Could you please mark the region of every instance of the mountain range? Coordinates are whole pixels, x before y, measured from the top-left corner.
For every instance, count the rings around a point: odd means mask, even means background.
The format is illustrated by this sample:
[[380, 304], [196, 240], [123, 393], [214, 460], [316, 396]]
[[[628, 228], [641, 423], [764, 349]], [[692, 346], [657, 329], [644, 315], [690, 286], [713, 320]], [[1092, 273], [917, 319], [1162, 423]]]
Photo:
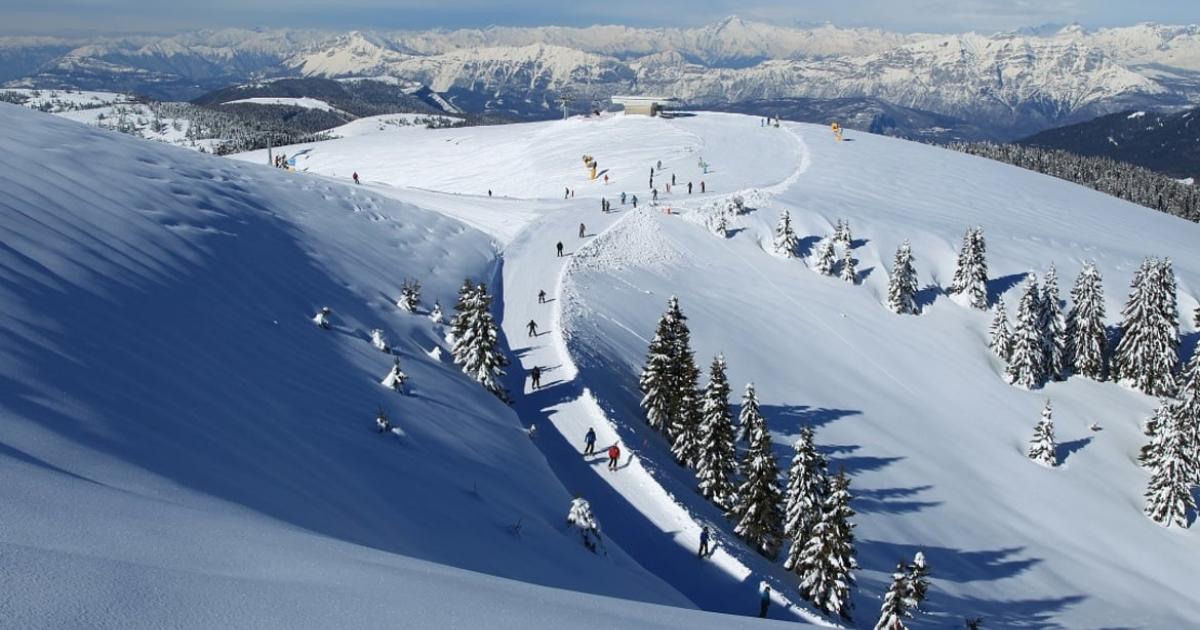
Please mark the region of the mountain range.
[[1090, 31], [1077, 26], [990, 34], [914, 34], [827, 25], [804, 27], [769, 25], [733, 17], [700, 28], [564, 27], [519, 27], [393, 32], [229, 29], [172, 35], [78, 39], [52, 38], [0, 38], [0, 76], [9, 86], [128, 90], [158, 98], [191, 99], [231, 85], [281, 77], [380, 78], [440, 94], [457, 108], [474, 112], [501, 112], [528, 119], [558, 116], [560, 97], [569, 96], [576, 111], [602, 106], [610, 95], [621, 93], [660, 94], [678, 97], [690, 105], [712, 107], [787, 99], [873, 99], [933, 116], [952, 117], [992, 138], [1009, 139], [1119, 111], [1180, 108], [1200, 103], [1200, 26], [1139, 25]]

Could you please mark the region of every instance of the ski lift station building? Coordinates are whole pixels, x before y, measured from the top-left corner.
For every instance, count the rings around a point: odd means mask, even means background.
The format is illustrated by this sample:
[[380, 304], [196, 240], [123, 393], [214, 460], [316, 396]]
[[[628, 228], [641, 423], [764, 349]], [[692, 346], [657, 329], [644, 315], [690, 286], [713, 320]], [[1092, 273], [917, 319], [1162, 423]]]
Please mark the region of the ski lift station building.
[[665, 111], [678, 108], [682, 103], [679, 99], [672, 97], [640, 96], [631, 96], [615, 95], [611, 97], [612, 104], [623, 106], [625, 113], [635, 115], [656, 116]]

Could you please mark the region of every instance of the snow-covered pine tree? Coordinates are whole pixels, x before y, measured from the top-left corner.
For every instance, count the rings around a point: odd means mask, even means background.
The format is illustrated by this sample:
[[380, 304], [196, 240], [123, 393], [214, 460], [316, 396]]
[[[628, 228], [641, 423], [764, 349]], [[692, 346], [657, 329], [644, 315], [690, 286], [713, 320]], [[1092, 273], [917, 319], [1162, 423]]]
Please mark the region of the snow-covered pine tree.
[[402, 309], [410, 313], [415, 313], [420, 304], [421, 298], [421, 286], [418, 280], [406, 278], [403, 283], [400, 297], [397, 301], [397, 306]]
[[725, 214], [722, 212], [710, 224], [712, 230], [714, 234], [722, 238], [726, 238], [728, 235], [728, 221]]
[[1164, 416], [1165, 421], [1158, 429], [1162, 432], [1161, 451], [1156, 457], [1156, 463], [1145, 494], [1146, 500], [1145, 513], [1149, 518], [1166, 527], [1173, 525], [1187, 528], [1190, 512], [1197, 508], [1190, 488], [1196, 479], [1197, 464], [1194, 453], [1189, 448], [1184, 429], [1173, 411]]
[[703, 415], [702, 410], [702, 393], [699, 389], [700, 371], [695, 365], [693, 357], [689, 355], [680, 388], [684, 393], [679, 402], [679, 407], [674, 413], [670, 432], [672, 453], [678, 463], [694, 470], [698, 470], [699, 460], [699, 452], [702, 436]]
[[857, 284], [857, 278], [858, 276], [853, 255], [853, 251], [847, 246], [843, 251], [840, 268], [840, 279], [851, 284]]
[[602, 549], [602, 539], [598, 522], [591, 509], [589, 502], [579, 496], [572, 500], [567, 517], [567, 523], [575, 528], [580, 532], [583, 545], [590, 551], [598, 554]]
[[1164, 441], [1167, 434], [1162, 430], [1171, 421], [1170, 414], [1174, 412], [1171, 402], [1165, 398], [1160, 400], [1159, 404], [1154, 413], [1143, 425], [1143, 433], [1147, 438], [1147, 443], [1141, 448], [1138, 459], [1140, 464], [1148, 471], [1152, 473], [1158, 467], [1159, 457], [1164, 451]]
[[1052, 416], [1052, 408], [1051, 403], [1048, 399], [1042, 411], [1040, 422], [1036, 425], [1028, 453], [1029, 458], [1048, 467], [1057, 466], [1057, 445], [1055, 441]]
[[793, 570], [809, 540], [813, 528], [820, 519], [825, 498], [828, 494], [827, 461], [816, 449], [812, 427], [804, 426], [794, 446], [794, 455], [789, 472], [785, 495], [785, 510], [784, 533], [792, 542], [784, 565], [785, 569]]
[[[728, 516], [735, 522], [735, 533], [747, 542], [749, 546], [768, 558], [776, 558], [783, 534], [782, 494], [779, 484], [779, 470], [773, 451], [773, 444], [765, 419], [756, 413], [745, 419], [750, 427], [749, 447], [741, 466], [744, 480], [738, 489]], [[753, 387], [748, 385], [748, 394], [753, 395]]]
[[439, 325], [444, 323], [444, 313], [439, 301], [436, 301], [430, 312], [429, 317], [432, 322]]
[[1173, 394], [1175, 387], [1175, 374], [1179, 362], [1178, 352], [1179, 342], [1174, 275], [1169, 262], [1147, 259], [1135, 275], [1129, 300], [1122, 312], [1123, 318], [1120, 328], [1120, 336], [1112, 360], [1112, 371], [1115, 379], [1122, 380], [1150, 395], [1167, 396]]
[[929, 586], [928, 577], [931, 573], [924, 554], [921, 550], [915, 553], [913, 561], [907, 568], [908, 585], [909, 589], [906, 597], [909, 610], [919, 610], [927, 595]]
[[916, 295], [918, 288], [918, 281], [916, 271], [913, 263], [914, 259], [909, 241], [905, 240], [898, 248], [894, 258], [893, 266], [888, 288], [888, 308], [896, 314], [917, 314]]
[[456, 361], [464, 372], [502, 400], [509, 401], [508, 395], [498, 379], [504, 375], [503, 367], [507, 365], [507, 360], [499, 349], [498, 330], [491, 312], [491, 298], [485, 285], [479, 283], [466, 303], [467, 327], [461, 339], [456, 337], [454, 352]]
[[1014, 342], [1012, 333], [1010, 330], [1006, 308], [1003, 298], [999, 296], [995, 308], [996, 313], [989, 330], [989, 347], [997, 357], [1007, 362], [1012, 355]]
[[1181, 429], [1196, 466], [1196, 477], [1192, 482], [1200, 486], [1200, 351], [1195, 351], [1181, 375], [1179, 388], [1177, 394], [1176, 421], [1180, 423]]
[[1193, 314], [1193, 324], [1195, 328], [1200, 329], [1200, 305], [1198, 305], [1195, 310]]
[[755, 388], [753, 383], [748, 383], [745, 388], [738, 419], [738, 428], [737, 441], [749, 445], [752, 430], [756, 422], [765, 422], [762, 417]]
[[1093, 263], [1087, 263], [1081, 271], [1071, 292], [1072, 305], [1068, 313], [1066, 325], [1067, 343], [1067, 362], [1076, 374], [1097, 380], [1103, 380], [1107, 368], [1105, 350], [1107, 343], [1107, 330], [1104, 323], [1105, 310], [1102, 280], [1099, 272]]
[[[470, 325], [470, 312], [468, 304], [474, 292], [474, 283], [470, 278], [466, 278], [459, 291], [454, 308], [455, 315], [451, 318], [449, 336], [453, 348], [457, 348], [460, 339]], [[455, 362], [460, 363], [457, 350], [454, 350]]]
[[787, 258], [793, 258], [797, 256], [797, 249], [799, 244], [799, 240], [792, 226], [790, 212], [785, 209], [780, 215], [775, 234], [773, 245], [774, 254]]
[[382, 329], [373, 329], [371, 332], [371, 342], [374, 347], [382, 352], [387, 353], [391, 352], [390, 346]]
[[847, 219], [838, 219], [835, 229], [834, 240], [836, 244], [847, 249], [851, 249], [853, 245], [853, 241], [850, 227]]
[[408, 378], [401, 368], [400, 359], [398, 356], [394, 358], [394, 364], [387, 374], [381, 382], [382, 385], [391, 389], [396, 392], [403, 393]]
[[721, 508], [728, 509], [733, 503], [735, 491], [734, 478], [737, 469], [735, 435], [729, 404], [730, 387], [727, 381], [725, 359], [718, 354], [711, 364], [708, 384], [705, 390], [702, 403], [702, 418], [696, 460], [696, 469], [700, 493]]
[[814, 269], [823, 275], [829, 276], [833, 275], [833, 271], [836, 263], [836, 254], [833, 242], [827, 238], [818, 245], [816, 252], [817, 258]]
[[1010, 383], [1028, 389], [1039, 387], [1043, 383], [1042, 364], [1043, 351], [1039, 317], [1040, 296], [1036, 281], [1031, 274], [1018, 308], [1012, 353], [1009, 358], [1006, 372]]
[[1042, 372], [1048, 380], [1060, 381], [1066, 379], [1066, 363], [1065, 352], [1066, 340], [1065, 325], [1061, 305], [1056, 269], [1052, 263], [1044, 278], [1039, 313], [1042, 336], [1043, 362]]
[[881, 608], [881, 614], [880, 618], [874, 627], [874, 630], [906, 630], [905, 619], [911, 616], [906, 595], [909, 589], [908, 577], [903, 562], [896, 567], [892, 575], [892, 582], [885, 594]]
[[988, 310], [986, 244], [981, 227], [969, 228], [964, 236], [958, 259], [958, 265], [949, 290], [950, 294], [963, 294], [967, 296], [972, 307], [981, 310]]
[[842, 470], [832, 481], [829, 495], [825, 499], [820, 520], [814, 527], [810, 538], [796, 565], [796, 569], [800, 576], [799, 588], [803, 596], [821, 610], [829, 614], [836, 613], [847, 620], [851, 619], [852, 605], [850, 590], [854, 583], [853, 570], [857, 568], [854, 546], [853, 524], [848, 520], [855, 514], [849, 505], [851, 498], [848, 478]]
[[332, 311], [328, 307], [324, 307], [316, 313], [312, 319], [313, 323], [323, 329], [329, 329], [331, 326], [330, 315]]
[[664, 314], [660, 319], [656, 332], [649, 345], [646, 361], [639, 380], [639, 386], [644, 395], [640, 405], [646, 412], [646, 422], [652, 427], [661, 431], [665, 430], [671, 422], [672, 402], [675, 395], [673, 382], [671, 378], [673, 341], [670, 337], [672, 330], [668, 314]]

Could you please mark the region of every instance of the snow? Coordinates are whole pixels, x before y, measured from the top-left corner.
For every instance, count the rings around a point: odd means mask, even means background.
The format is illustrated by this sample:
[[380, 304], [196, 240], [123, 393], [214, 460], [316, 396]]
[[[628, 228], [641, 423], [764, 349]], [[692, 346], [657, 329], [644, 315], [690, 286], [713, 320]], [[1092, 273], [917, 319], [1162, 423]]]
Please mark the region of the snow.
[[[813, 426], [822, 452], [852, 477], [858, 554], [856, 625], [870, 628], [897, 559], [924, 552], [932, 572], [930, 595], [913, 627], [952, 627], [977, 614], [993, 625], [1185, 627], [1200, 602], [1192, 583], [1200, 558], [1195, 529], [1163, 529], [1141, 514], [1146, 475], [1134, 460], [1156, 401], [1119, 385], [1075, 378], [1032, 392], [1010, 387], [986, 344], [990, 316], [944, 297], [965, 228], [980, 224], [988, 243], [989, 291], [1014, 305], [1024, 274], [1056, 265], [1065, 286], [1088, 260], [1103, 273], [1109, 324], [1115, 324], [1132, 273], [1146, 255], [1169, 256], [1179, 277], [1181, 313], [1192, 312], [1200, 285], [1200, 227], [1063, 181], [928, 146], [852, 132], [840, 143], [822, 126], [759, 127], [759, 118], [707, 113], [667, 120], [622, 115], [520, 125], [371, 132], [281, 150], [297, 156], [298, 174], [268, 169], [263, 151], [240, 155], [243, 165], [119, 138], [7, 107], [0, 139], [23, 150], [0, 158], [6, 190], [0, 296], [8, 306], [0, 380], [17, 394], [0, 401], [2, 543], [21, 559], [15, 601], [24, 626], [78, 625], [71, 616], [117, 593], [138, 593], [101, 613], [110, 625], [159, 625], [172, 611], [205, 626], [244, 580], [263, 584], [228, 607], [265, 624], [273, 612], [300, 626], [394, 624], [397, 613], [421, 626], [593, 627], [600, 614], [617, 627], [732, 627], [757, 609], [757, 584], [772, 585], [774, 619], [820, 620], [796, 595], [796, 577], [744, 547], [642, 418], [636, 382], [649, 337], [671, 294], [679, 295], [701, 366], [723, 352], [734, 391], [753, 381], [782, 463], [802, 426]], [[508, 350], [512, 410], [469, 382], [444, 357], [440, 328], [392, 304], [406, 275], [422, 281], [424, 303], [450, 305], [463, 276], [492, 281]], [[858, 285], [810, 272], [812, 250], [841, 217], [853, 227]], [[885, 309], [888, 266], [901, 241], [910, 240], [922, 291], [920, 316], [898, 316]], [[1029, 431], [1051, 398], [1062, 465], [1051, 471], [1027, 461]], [[562, 521], [574, 495], [585, 498], [603, 529], [607, 559], [588, 553]], [[368, 344], [372, 328], [382, 328], [401, 356], [413, 396], [394, 395], [377, 385], [391, 360]], [[802, 259], [781, 259], [768, 252], [781, 211], [791, 213]], [[737, 193], [751, 210], [730, 220], [729, 238], [714, 237], [703, 220]], [[620, 441], [620, 469], [580, 455], [587, 427], [596, 429], [598, 450]], [[371, 420], [380, 404], [408, 435], [403, 441], [375, 435]], [[675, 191], [650, 206], [649, 167], [662, 159], [656, 185], [676, 174]], [[707, 561], [695, 558], [699, 528], [713, 527], [718, 551]], [[587, 180], [583, 154], [594, 156], [610, 182]], [[333, 309], [331, 332], [306, 321], [326, 303]], [[88, 172], [60, 166], [73, 155], [95, 156]], [[524, 375], [542, 367], [544, 388], [532, 392]], [[640, 210], [618, 203], [620, 191], [639, 194]], [[1200, 336], [1187, 321], [1184, 346], [1191, 352]], [[708, 193], [687, 195], [685, 182], [704, 180]], [[523, 327], [532, 318], [542, 334], [530, 338]]]
[[1138, 111], [1132, 113], [1127, 116], [1127, 119], [1137, 119], [1141, 118], [1145, 116], [1146, 112], [1142, 111]]
[[252, 97], [224, 102], [224, 104], [236, 104], [243, 103], [263, 105], [273, 105], [290, 106], [332, 112], [336, 112], [340, 111], [324, 101], [315, 98], [307, 97]]

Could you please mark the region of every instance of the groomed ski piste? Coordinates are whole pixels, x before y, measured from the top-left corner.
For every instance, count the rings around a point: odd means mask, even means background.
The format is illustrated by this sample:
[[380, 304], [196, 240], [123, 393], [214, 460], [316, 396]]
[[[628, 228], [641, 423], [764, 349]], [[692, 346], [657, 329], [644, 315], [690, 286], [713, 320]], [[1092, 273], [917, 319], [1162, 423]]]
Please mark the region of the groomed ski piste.
[[[756, 588], [763, 579], [776, 591], [771, 618], [832, 625], [796, 595], [795, 576], [745, 548], [642, 418], [637, 379], [654, 326], [672, 294], [681, 300], [701, 367], [724, 352], [735, 394], [753, 381], [783, 465], [800, 426], [813, 426], [822, 451], [852, 476], [858, 556], [854, 627], [873, 627], [894, 564], [923, 550], [933, 571], [931, 594], [909, 627], [953, 627], [980, 615], [987, 627], [1185, 627], [1199, 605], [1196, 529], [1161, 528], [1141, 513], [1147, 476], [1135, 460], [1155, 400], [1118, 384], [1077, 378], [1031, 392], [1009, 386], [985, 342], [990, 315], [945, 297], [963, 230], [981, 224], [988, 240], [989, 292], [1014, 305], [1024, 274], [1056, 264], [1064, 293], [1085, 260], [1103, 273], [1109, 324], [1116, 325], [1132, 273], [1145, 256], [1170, 256], [1178, 276], [1185, 358], [1199, 338], [1190, 317], [1200, 285], [1200, 227], [1057, 180], [926, 146], [856, 133], [840, 144], [820, 126], [761, 127], [758, 117], [706, 114], [667, 120], [619, 116], [508, 126], [368, 133], [295, 148], [297, 174], [269, 168], [265, 152], [238, 156], [251, 164], [196, 155], [5, 106], [0, 108], [3, 252], [0, 291], [7, 306], [0, 406], [0, 543], [7, 594], [0, 613], [19, 627], [119, 626], [422, 627], [758, 627]], [[443, 328], [393, 305], [403, 278], [416, 278], [449, 311], [466, 276], [491, 283], [508, 351], [511, 410], [472, 383], [449, 362]], [[905, 238], [912, 242], [922, 289], [920, 316], [895, 316], [883, 306], [892, 252]], [[850, 221], [860, 281], [855, 286], [814, 272], [810, 253], [840, 217]], [[1062, 464], [1050, 470], [1028, 460], [1024, 450], [1046, 399], [1054, 401]], [[588, 498], [605, 534], [607, 556], [592, 555], [563, 523], [571, 495]], [[378, 386], [391, 360], [368, 343], [372, 328], [384, 328], [411, 379], [410, 397]], [[787, 209], [801, 238], [802, 259], [780, 259], [769, 250], [778, 213]], [[580, 453], [587, 427], [624, 451], [618, 471]], [[752, 208], [718, 238], [704, 223], [736, 193]], [[703, 561], [694, 554], [700, 525], [716, 526], [718, 551]], [[405, 435], [376, 435], [370, 420], [382, 406]], [[325, 304], [333, 308], [333, 330], [322, 331], [309, 320]], [[659, 204], [651, 207], [647, 177], [659, 159]], [[544, 369], [543, 389], [531, 392], [524, 375], [535, 365]], [[583, 154], [594, 156], [607, 180], [588, 180]], [[640, 197], [637, 211], [617, 200], [622, 191]]]

